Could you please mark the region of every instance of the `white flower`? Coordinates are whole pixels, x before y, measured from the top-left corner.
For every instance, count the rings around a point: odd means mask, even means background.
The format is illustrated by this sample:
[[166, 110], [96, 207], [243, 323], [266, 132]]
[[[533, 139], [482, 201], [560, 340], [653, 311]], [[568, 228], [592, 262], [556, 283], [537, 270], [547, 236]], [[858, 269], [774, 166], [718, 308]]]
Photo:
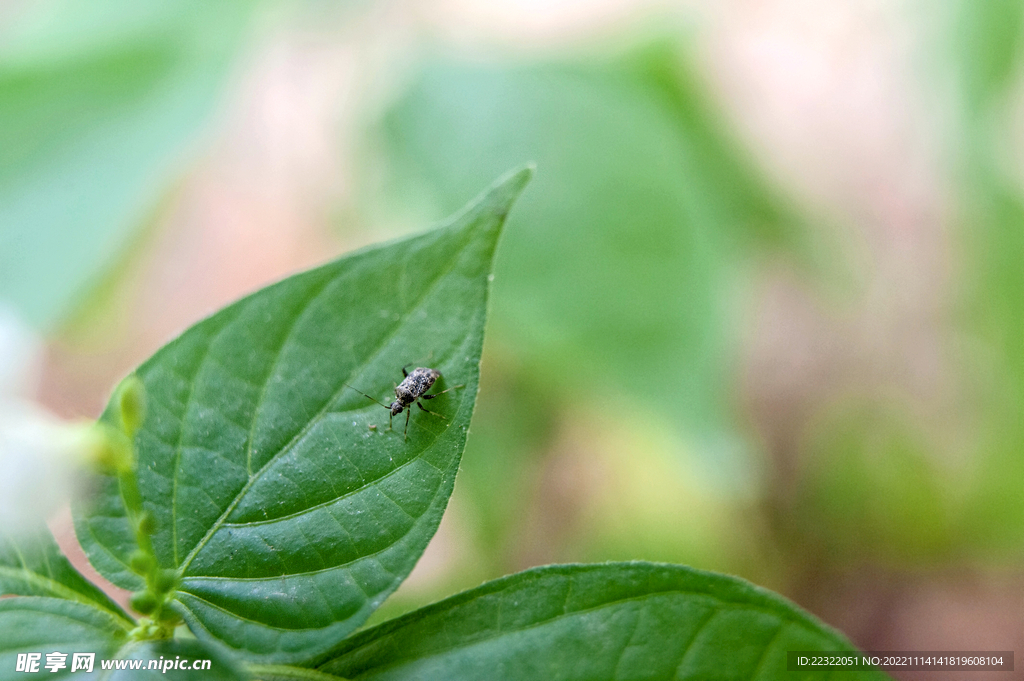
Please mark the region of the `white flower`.
[[0, 526], [5, 534], [13, 536], [32, 532], [70, 497], [74, 482], [96, 447], [96, 435], [88, 424], [63, 421], [27, 397], [34, 391], [38, 375], [40, 348], [38, 340], [9, 310], [0, 305]]

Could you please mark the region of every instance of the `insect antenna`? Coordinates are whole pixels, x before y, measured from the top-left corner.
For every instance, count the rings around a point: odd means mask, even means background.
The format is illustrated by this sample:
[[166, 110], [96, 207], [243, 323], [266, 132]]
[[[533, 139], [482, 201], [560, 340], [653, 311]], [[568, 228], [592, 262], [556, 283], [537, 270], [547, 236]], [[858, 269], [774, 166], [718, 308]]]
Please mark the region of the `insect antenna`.
[[366, 397], [381, 406], [390, 409], [390, 407], [384, 404], [367, 394], [359, 390], [348, 384], [343, 382], [343, 386], [344, 385]]

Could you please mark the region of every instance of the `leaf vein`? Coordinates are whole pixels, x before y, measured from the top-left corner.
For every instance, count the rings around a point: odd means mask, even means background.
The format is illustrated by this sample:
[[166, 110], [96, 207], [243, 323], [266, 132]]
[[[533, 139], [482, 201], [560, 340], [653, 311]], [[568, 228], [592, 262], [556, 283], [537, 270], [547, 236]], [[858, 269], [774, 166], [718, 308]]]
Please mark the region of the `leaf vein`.
[[679, 678], [680, 669], [685, 661], [688, 654], [693, 648], [694, 644], [699, 637], [700, 634], [712, 620], [716, 618], [723, 610], [723, 605], [711, 610], [702, 620], [687, 643], [683, 648], [678, 662], [675, 666], [674, 678]]
[[203, 347], [201, 359], [195, 368], [195, 372], [187, 382], [188, 390], [179, 421], [178, 437], [174, 449], [172, 468], [171, 514], [172, 528], [172, 553], [175, 566], [179, 565], [178, 554], [177, 492], [178, 486], [178, 474], [187, 423], [186, 419], [195, 393], [196, 380], [204, 366], [213, 344], [229, 325], [227, 320], [222, 324]]
[[[274, 581], [296, 577], [312, 576], [346, 568], [363, 560], [377, 560], [377, 557], [394, 548], [408, 533], [407, 531], [401, 538], [378, 550], [334, 565], [329, 565], [325, 568], [295, 572], [282, 572], [282, 574], [259, 577], [242, 577], [194, 574], [186, 576], [183, 581], [183, 585], [190, 580], [197, 581], [247, 581], [251, 582]], [[273, 553], [278, 551], [267, 544]], [[282, 561], [281, 562], [282, 569], [286, 569]]]
[[778, 628], [765, 645], [759, 658], [757, 663], [754, 668], [750, 677], [751, 681], [755, 681], [759, 675], [767, 658], [767, 655], [771, 647], [778, 638], [781, 633], [788, 625], [786, 621], [781, 621]]
[[622, 650], [618, 653], [616, 664], [612, 675], [612, 679], [618, 679], [625, 654], [628, 649], [633, 646], [633, 642], [639, 629], [644, 610], [641, 608], [636, 614], [630, 634], [625, 643]]
[[367, 490], [394, 475], [399, 473], [405, 468], [418, 461], [426, 463], [439, 472], [442, 472], [435, 466], [419, 457], [415, 457], [377, 478], [365, 482], [359, 486], [336, 497], [281, 516], [259, 520], [239, 522], [224, 522], [220, 527], [247, 527], [271, 524], [297, 518], [314, 511], [327, 508], [341, 501]]
[[273, 352], [273, 360], [263, 378], [262, 384], [253, 414], [249, 429], [246, 447], [246, 470], [249, 477], [253, 477], [252, 466], [253, 442], [272, 378], [278, 369], [283, 352], [294, 332], [299, 322], [335, 279], [331, 277], [327, 277], [314, 288], [314, 293], [306, 299], [302, 305], [296, 310], [281, 338], [281, 342]]

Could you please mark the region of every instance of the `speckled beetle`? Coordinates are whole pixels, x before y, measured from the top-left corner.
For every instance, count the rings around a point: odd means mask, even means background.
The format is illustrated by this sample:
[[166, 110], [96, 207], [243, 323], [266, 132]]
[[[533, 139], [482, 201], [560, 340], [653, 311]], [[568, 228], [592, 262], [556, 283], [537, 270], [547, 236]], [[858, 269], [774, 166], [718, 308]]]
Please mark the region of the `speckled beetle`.
[[416, 368], [411, 372], [405, 371], [409, 365], [402, 367], [403, 381], [395, 387], [396, 400], [389, 405], [384, 404], [350, 385], [344, 384], [389, 410], [389, 430], [391, 430], [393, 417], [408, 409], [403, 436], [406, 440], [412, 404], [415, 403], [421, 410], [444, 419], [442, 415], [425, 408], [419, 400], [424, 399], [432, 399], [451, 390], [465, 386], [457, 385], [440, 392], [428, 395], [426, 391], [430, 389], [442, 374], [435, 369], [422, 367]]

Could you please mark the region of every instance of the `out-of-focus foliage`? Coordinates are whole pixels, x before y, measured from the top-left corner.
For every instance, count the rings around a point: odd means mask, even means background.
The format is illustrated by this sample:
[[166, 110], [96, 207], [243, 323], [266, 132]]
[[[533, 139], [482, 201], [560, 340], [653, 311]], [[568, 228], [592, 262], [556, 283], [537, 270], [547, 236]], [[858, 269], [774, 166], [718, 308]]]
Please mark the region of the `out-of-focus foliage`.
[[953, 76], [955, 114], [947, 122], [949, 201], [955, 212], [953, 237], [959, 277], [950, 283], [954, 324], [942, 330], [958, 392], [953, 418], [941, 426], [947, 434], [931, 433], [906, 410], [892, 407], [891, 396], [872, 394], [854, 407], [825, 405], [802, 453], [806, 468], [784, 522], [795, 556], [813, 545], [818, 560], [833, 566], [866, 562], [934, 564], [968, 555], [1001, 559], [1020, 556], [1024, 545], [1024, 421], [1024, 296], [1024, 211], [1019, 178], [1010, 169], [1014, 162], [1006, 156], [1014, 118], [1020, 116], [1013, 99], [1021, 76], [1024, 5], [1014, 1], [985, 0], [958, 3], [941, 41], [948, 58], [940, 61], [942, 76]]
[[83, 288], [110, 264], [190, 156], [191, 145], [212, 112], [247, 20], [257, 3], [250, 0], [65, 0], [28, 5], [0, 39], [0, 294], [37, 326], [52, 326], [83, 296]]
[[802, 539], [799, 550], [805, 560], [824, 560], [835, 563], [866, 560], [890, 562], [941, 558], [946, 550], [951, 527], [952, 497], [928, 450], [929, 442], [901, 415], [888, 413], [879, 404], [840, 405], [822, 419], [809, 441], [807, 455], [808, 464], [797, 494], [794, 517], [798, 534]]
[[985, 109], [1004, 96], [1019, 72], [1024, 24], [1024, 5], [1016, 0], [961, 0], [957, 5], [959, 11], [954, 14], [951, 43], [963, 102], [969, 116], [984, 114]]
[[955, 28], [955, 71], [962, 100], [957, 162], [952, 181], [958, 190], [958, 244], [967, 261], [960, 332], [968, 340], [962, 356], [969, 403], [975, 411], [965, 416], [975, 421], [977, 436], [977, 471], [963, 519], [965, 534], [975, 548], [987, 553], [1019, 555], [1024, 547], [1024, 495], [1020, 494], [1024, 471], [1024, 307], [1024, 200], [1009, 141], [1020, 115], [1019, 88], [1024, 52], [1024, 4], [1003, 0], [982, 0], [960, 3]]
[[752, 243], [793, 245], [793, 220], [730, 144], [717, 118], [707, 110], [705, 93], [688, 77], [677, 53], [662, 47], [604, 65], [561, 63], [489, 66], [435, 60], [387, 115], [382, 125], [394, 196], [428, 196], [440, 214], [461, 204], [483, 177], [519, 161], [536, 160], [539, 170], [535, 186], [514, 217], [496, 272], [494, 334], [543, 374], [585, 402], [607, 390], [627, 390], [666, 415], [681, 416], [700, 436], [729, 437], [728, 394], [735, 340], [726, 329], [739, 257]]

